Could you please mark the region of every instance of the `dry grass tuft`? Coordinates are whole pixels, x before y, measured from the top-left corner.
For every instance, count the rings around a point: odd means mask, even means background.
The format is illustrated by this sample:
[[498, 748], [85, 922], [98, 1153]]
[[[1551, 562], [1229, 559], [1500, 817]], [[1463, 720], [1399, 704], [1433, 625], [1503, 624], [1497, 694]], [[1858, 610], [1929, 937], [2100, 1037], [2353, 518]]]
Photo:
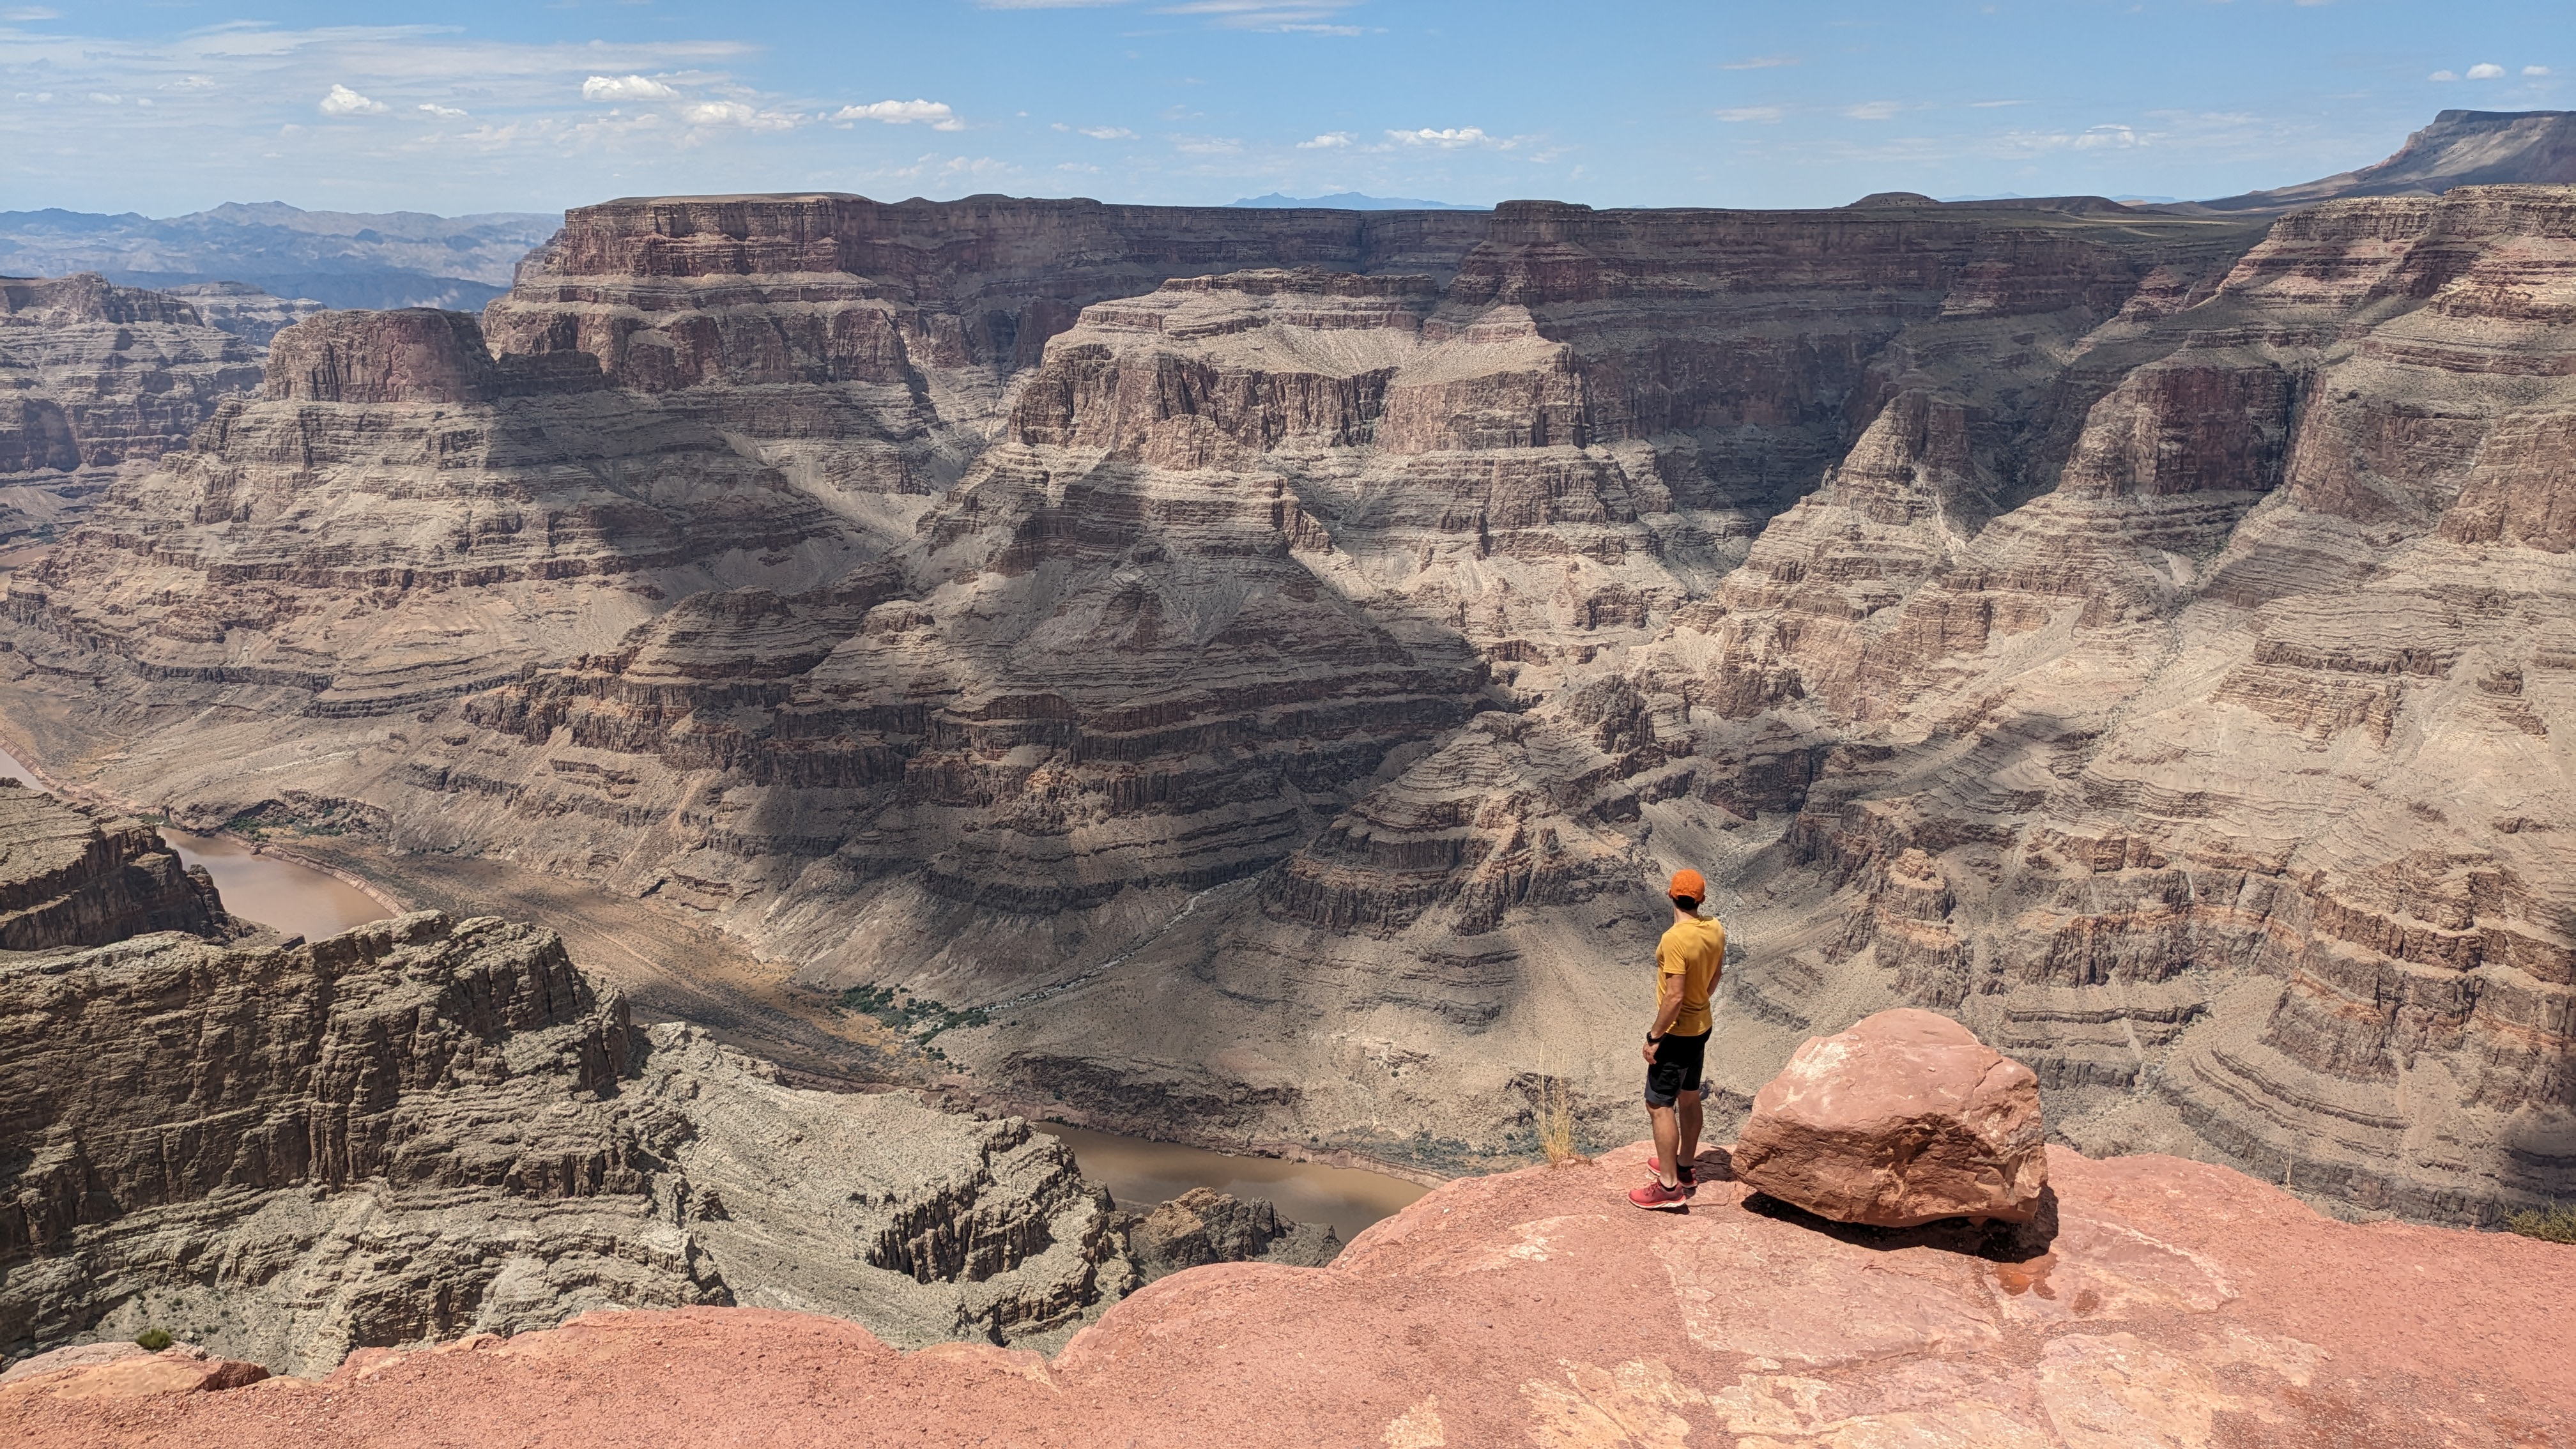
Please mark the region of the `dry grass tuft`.
[[1590, 1161], [1578, 1149], [1575, 1117], [1570, 1086], [1562, 1076], [1548, 1075], [1542, 1079], [1536, 1115], [1538, 1140], [1549, 1165], [1553, 1167]]
[[2554, 1205], [2548, 1210], [2525, 1210], [2507, 1216], [2506, 1227], [2512, 1232], [2530, 1237], [2559, 1243], [2576, 1244], [2576, 1207]]

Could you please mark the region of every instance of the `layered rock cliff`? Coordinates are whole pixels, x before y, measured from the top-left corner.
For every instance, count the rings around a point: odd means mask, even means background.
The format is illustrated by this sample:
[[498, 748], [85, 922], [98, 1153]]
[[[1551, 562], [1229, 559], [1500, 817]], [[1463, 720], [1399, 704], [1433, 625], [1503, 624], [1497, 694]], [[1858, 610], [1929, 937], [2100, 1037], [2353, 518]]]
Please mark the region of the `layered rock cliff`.
[[1897, 1003], [1949, 1011], [2040, 1071], [2051, 1120], [2077, 1142], [2215, 1156], [2356, 1209], [2478, 1222], [2576, 1188], [2566, 860], [2548, 694], [2570, 598], [2561, 525], [2572, 226], [2566, 189], [2471, 187], [2238, 223], [2129, 212], [1882, 205], [1832, 213], [1618, 212], [1523, 202], [1480, 216], [1172, 212], [988, 199], [938, 206], [813, 197], [624, 202], [578, 211], [487, 323], [421, 312], [311, 321], [280, 335], [267, 389], [10, 589], [20, 684], [96, 677], [66, 717], [11, 710], [42, 747], [105, 728], [126, 753], [85, 766], [108, 788], [149, 788], [187, 818], [365, 821], [389, 848], [484, 852], [590, 879], [723, 924], [820, 987], [893, 983], [981, 1017], [939, 1037], [985, 1088], [1169, 1133], [1461, 1164], [1531, 1150], [1530, 1100], [1566, 1080], [1595, 1118], [1623, 1111], [1661, 871], [1707, 870], [1742, 948], [1712, 1058], [1736, 1107], [1802, 1037]]
[[92, 811], [24, 787], [15, 779], [0, 779], [0, 952], [24, 953], [106, 945], [139, 934], [170, 931], [228, 940], [244, 931], [228, 914], [211, 879], [202, 868], [185, 868], [152, 826], [130, 819], [100, 820]]
[[232, 949], [170, 933], [0, 965], [0, 1354], [167, 1325], [222, 1354], [288, 1372], [327, 1369], [353, 1348], [546, 1327], [587, 1309], [741, 1302], [855, 1316], [892, 1342], [1057, 1340], [1135, 1281], [1103, 1192], [1082, 1183], [1065, 1148], [1016, 1119], [990, 1122], [942, 1114], [903, 1096], [853, 1097], [785, 1087], [773, 1069], [677, 1024], [637, 1031], [621, 998], [596, 994], [549, 931], [420, 912], [306, 945]]
[[783, 1442], [1038, 1443], [1451, 1446], [1958, 1446], [1977, 1449], [2091, 1449], [2328, 1443], [2358, 1449], [2556, 1444], [2576, 1433], [2576, 1370], [2558, 1346], [2576, 1250], [2506, 1235], [2325, 1221], [2281, 1192], [2219, 1168], [2153, 1156], [2099, 1162], [2052, 1150], [2053, 1212], [2024, 1235], [1835, 1232], [1744, 1195], [1717, 1160], [1688, 1214], [1635, 1212], [1622, 1194], [1645, 1173], [1641, 1146], [1592, 1165], [1454, 1182], [1367, 1232], [1327, 1270], [1232, 1264], [1173, 1274], [1119, 1304], [1052, 1358], [961, 1344], [903, 1356], [851, 1323], [773, 1311], [707, 1308], [591, 1315], [555, 1331], [475, 1339], [438, 1352], [370, 1353], [319, 1383], [290, 1379], [198, 1392], [205, 1370], [33, 1361], [0, 1384], [0, 1432], [27, 1446], [363, 1443], [620, 1446], [762, 1437]]
[[257, 347], [208, 324], [193, 304], [160, 293], [110, 284], [92, 272], [54, 279], [0, 278], [0, 540], [48, 530], [76, 519], [123, 465], [144, 463], [182, 446], [223, 400], [256, 388], [261, 365]]

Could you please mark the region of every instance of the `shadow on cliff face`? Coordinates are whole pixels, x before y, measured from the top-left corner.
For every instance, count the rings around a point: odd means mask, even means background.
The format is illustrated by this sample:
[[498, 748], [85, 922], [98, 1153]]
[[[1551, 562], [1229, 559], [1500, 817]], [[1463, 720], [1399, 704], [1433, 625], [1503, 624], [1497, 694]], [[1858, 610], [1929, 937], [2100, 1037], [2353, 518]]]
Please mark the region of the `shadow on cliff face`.
[[[1847, 1243], [1882, 1252], [1919, 1246], [1999, 1263], [2025, 1263], [2047, 1256], [2059, 1230], [2058, 1200], [2053, 1187], [2042, 1190], [2036, 1215], [2030, 1223], [1991, 1221], [1981, 1226], [1965, 1218], [1947, 1219], [1913, 1228], [1897, 1229], [1835, 1222], [1760, 1192], [1750, 1193], [1741, 1203], [1742, 1210], [1809, 1229]], [[1703, 1181], [1722, 1180], [1708, 1166], [1706, 1153], [1700, 1160]]]

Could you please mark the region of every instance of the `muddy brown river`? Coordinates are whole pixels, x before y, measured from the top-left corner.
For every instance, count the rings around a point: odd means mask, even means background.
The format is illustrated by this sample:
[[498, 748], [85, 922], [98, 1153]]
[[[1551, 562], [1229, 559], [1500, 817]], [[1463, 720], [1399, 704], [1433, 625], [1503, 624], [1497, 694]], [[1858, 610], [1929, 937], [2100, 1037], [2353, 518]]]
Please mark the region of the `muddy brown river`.
[[[1345, 1240], [1425, 1194], [1421, 1185], [1379, 1173], [1226, 1153], [1127, 1137], [1053, 1123], [1037, 1124], [1071, 1146], [1086, 1178], [1105, 1186], [1122, 1207], [1146, 1207], [1197, 1187], [1271, 1201], [1285, 1218], [1332, 1224]], [[320, 939], [391, 914], [380, 901], [327, 872], [261, 851], [250, 843], [229, 837], [201, 836], [163, 826], [161, 835], [186, 865], [206, 867], [230, 913], [308, 939]], [[16, 757], [0, 750], [0, 775], [38, 789], [46, 788]]]

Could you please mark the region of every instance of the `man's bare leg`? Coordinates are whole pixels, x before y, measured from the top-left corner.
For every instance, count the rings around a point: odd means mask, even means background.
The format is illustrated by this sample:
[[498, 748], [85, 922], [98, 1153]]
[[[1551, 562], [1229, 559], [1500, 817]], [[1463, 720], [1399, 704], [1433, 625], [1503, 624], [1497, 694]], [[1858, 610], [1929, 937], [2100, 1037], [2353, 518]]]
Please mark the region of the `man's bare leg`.
[[1678, 1100], [1678, 1158], [1674, 1160], [1676, 1165], [1696, 1162], [1704, 1119], [1702, 1095], [1695, 1089], [1684, 1090]]
[[1674, 1107], [1649, 1106], [1652, 1133], [1658, 1156], [1657, 1164], [1658, 1180], [1667, 1187], [1677, 1184], [1678, 1156], [1681, 1132], [1679, 1114]]

